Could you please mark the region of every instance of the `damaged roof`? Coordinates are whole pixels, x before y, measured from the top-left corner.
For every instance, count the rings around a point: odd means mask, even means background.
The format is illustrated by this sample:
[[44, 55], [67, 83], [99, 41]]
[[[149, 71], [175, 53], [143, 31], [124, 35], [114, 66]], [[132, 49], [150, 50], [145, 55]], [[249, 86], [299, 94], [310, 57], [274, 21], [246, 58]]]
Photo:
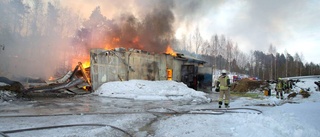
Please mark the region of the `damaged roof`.
[[187, 62], [192, 63], [196, 63], [203, 64], [207, 62], [194, 57], [182, 54], [183, 53], [177, 53], [177, 57], [180, 58], [185, 59]]

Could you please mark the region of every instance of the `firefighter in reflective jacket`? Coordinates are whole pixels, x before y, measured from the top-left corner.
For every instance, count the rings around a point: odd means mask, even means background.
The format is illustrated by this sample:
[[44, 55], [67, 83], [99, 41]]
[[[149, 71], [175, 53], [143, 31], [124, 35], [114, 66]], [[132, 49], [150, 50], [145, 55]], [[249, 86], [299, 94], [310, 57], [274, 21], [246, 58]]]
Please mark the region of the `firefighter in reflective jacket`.
[[223, 98], [225, 98], [224, 102], [225, 106], [225, 108], [229, 108], [230, 98], [230, 94], [229, 90], [230, 84], [230, 80], [228, 76], [225, 74], [227, 73], [226, 70], [222, 70], [222, 74], [218, 79], [216, 87], [217, 87], [216, 90], [217, 92], [221, 92], [219, 94], [218, 104], [219, 102], [219, 108], [221, 108], [221, 106], [223, 103]]
[[279, 98], [279, 94], [280, 94], [280, 98], [283, 99], [283, 91], [285, 87], [284, 81], [280, 78], [278, 78], [278, 80], [276, 82], [276, 88], [275, 86], [276, 94], [276, 98]]

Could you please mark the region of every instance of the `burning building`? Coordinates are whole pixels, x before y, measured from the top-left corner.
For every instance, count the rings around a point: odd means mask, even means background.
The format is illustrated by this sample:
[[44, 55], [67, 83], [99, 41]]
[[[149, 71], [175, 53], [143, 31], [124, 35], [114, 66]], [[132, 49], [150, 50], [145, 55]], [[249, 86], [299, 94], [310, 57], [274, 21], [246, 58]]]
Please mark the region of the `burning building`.
[[197, 89], [199, 82], [198, 78], [199, 78], [198, 70], [201, 69], [205, 61], [200, 60], [195, 58], [186, 56], [182, 54], [165, 53], [161, 54], [157, 54], [148, 52], [142, 50], [134, 49], [116, 48], [111, 50], [99, 49], [92, 49], [90, 52], [90, 72], [92, 85], [92, 89], [95, 90], [104, 83], [112, 81], [119, 81], [135, 79], [146, 80], [172, 80], [185, 83], [188, 87], [192, 88]]

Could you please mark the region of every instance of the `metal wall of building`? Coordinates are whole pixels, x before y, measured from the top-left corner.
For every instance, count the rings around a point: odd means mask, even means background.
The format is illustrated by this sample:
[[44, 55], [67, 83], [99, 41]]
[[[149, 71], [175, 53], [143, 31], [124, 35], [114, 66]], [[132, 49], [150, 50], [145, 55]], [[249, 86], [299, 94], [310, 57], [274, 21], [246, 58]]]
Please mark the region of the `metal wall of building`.
[[115, 52], [109, 51], [102, 49], [92, 49], [90, 53], [90, 71], [91, 75], [92, 87], [95, 90], [103, 84], [103, 83], [111, 81], [118, 81], [122, 79], [127, 77], [127, 71], [126, 66], [124, 62], [125, 57], [125, 53], [123, 52]]
[[92, 85], [92, 89], [95, 90], [99, 87], [104, 83], [112, 81], [116, 81], [136, 79], [145, 80], [167, 80], [167, 69], [172, 69], [173, 77], [172, 75], [172, 80], [181, 81], [181, 66], [184, 62], [181, 60], [176, 60], [173, 56], [166, 54], [151, 54], [147, 52], [143, 52], [138, 50], [128, 50], [130, 51], [122, 50], [110, 50], [98, 49], [94, 49], [90, 51], [90, 61], [91, 65], [90, 69]]

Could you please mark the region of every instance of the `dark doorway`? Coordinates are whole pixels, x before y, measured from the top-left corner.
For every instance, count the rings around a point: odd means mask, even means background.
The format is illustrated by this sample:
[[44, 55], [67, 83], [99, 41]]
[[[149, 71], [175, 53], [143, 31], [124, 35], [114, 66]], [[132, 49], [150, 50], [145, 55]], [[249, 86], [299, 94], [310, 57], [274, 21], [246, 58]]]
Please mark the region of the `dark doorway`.
[[182, 65], [181, 70], [181, 81], [187, 85], [187, 86], [196, 90], [197, 90], [197, 71], [198, 71], [196, 66], [192, 65]]

